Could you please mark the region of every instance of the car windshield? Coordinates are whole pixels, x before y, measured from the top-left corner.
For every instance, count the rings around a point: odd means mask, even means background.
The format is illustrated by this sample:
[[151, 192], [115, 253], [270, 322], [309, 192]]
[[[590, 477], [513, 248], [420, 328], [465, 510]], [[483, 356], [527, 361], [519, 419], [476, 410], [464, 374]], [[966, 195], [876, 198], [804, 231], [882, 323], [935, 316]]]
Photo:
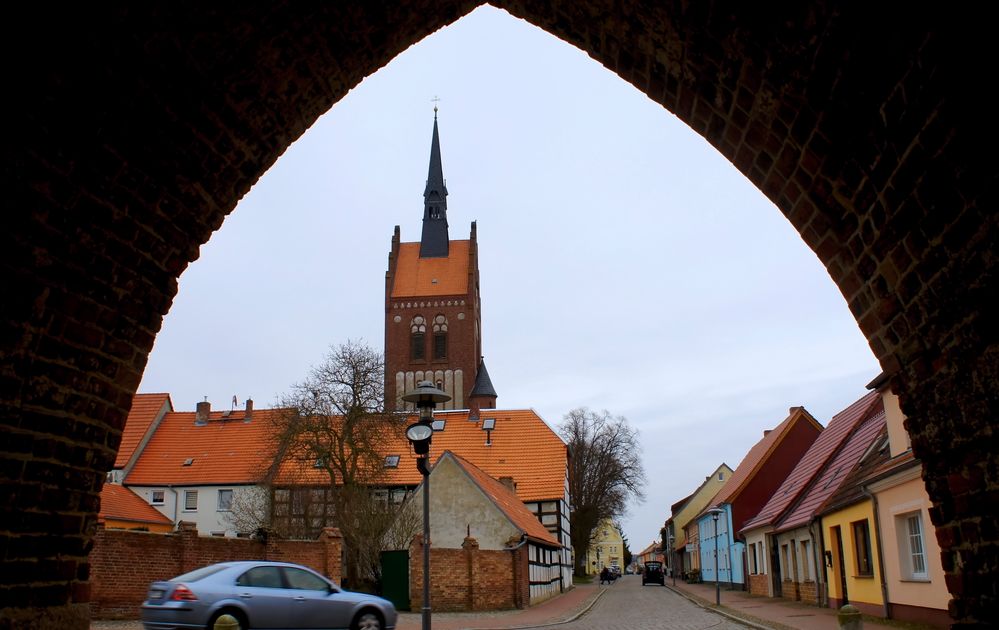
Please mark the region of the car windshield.
[[227, 568], [230, 566], [223, 563], [200, 568], [173, 578], [169, 581], [178, 582], [194, 582], [219, 572]]

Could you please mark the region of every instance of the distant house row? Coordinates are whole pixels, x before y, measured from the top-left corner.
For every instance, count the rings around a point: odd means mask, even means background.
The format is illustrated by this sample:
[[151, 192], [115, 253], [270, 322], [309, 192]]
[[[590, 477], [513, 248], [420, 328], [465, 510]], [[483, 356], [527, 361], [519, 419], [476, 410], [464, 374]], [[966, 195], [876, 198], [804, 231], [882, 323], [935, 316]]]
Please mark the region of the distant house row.
[[[117, 459], [102, 493], [100, 520], [109, 528], [169, 532], [183, 522], [193, 523], [200, 533], [221, 537], [248, 537], [257, 534], [256, 512], [265, 507], [270, 527], [312, 538], [331, 522], [326, 492], [330, 492], [329, 474], [317, 463], [289, 461], [275, 467], [275, 421], [286, 409], [255, 409], [248, 399], [244, 407], [214, 412], [206, 401], [198, 404], [195, 412], [174, 411], [169, 394], [136, 394], [125, 426]], [[488, 409], [470, 417], [468, 410], [436, 411], [430, 457], [435, 466], [431, 475], [433, 508], [431, 534], [435, 544], [461, 548], [464, 538], [473, 538], [481, 550], [509, 548], [518, 544], [529, 544], [531, 604], [571, 586], [572, 566], [569, 515], [567, 444], [533, 411]], [[372, 493], [387, 504], [400, 504], [419, 494], [422, 480], [415, 457], [402, 431], [397, 431], [383, 445], [385, 456]], [[397, 420], [403, 427], [413, 419], [401, 412]]]
[[929, 517], [930, 502], [922, 482], [920, 462], [913, 457], [898, 402], [882, 376], [868, 385], [868, 393], [834, 416], [825, 428], [802, 407], [791, 408], [788, 416], [752, 447], [734, 471], [722, 463], [693, 493], [673, 504], [661, 534], [664, 560], [676, 575], [687, 579], [714, 582], [762, 596], [778, 597], [835, 608], [850, 603], [868, 615], [949, 626], [947, 590], [939, 550]]

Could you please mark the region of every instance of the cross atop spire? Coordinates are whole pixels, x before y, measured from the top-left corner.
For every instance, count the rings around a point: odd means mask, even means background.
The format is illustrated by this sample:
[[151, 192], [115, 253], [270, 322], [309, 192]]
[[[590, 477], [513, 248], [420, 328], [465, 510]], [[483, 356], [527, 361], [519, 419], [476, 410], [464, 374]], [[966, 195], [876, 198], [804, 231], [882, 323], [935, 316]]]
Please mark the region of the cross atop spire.
[[449, 242], [446, 199], [447, 193], [443, 173], [437, 121], [437, 108], [436, 103], [440, 100], [435, 96], [433, 133], [429, 169], [426, 187], [424, 194], [424, 211], [420, 253], [420, 258], [448, 257], [449, 252]]

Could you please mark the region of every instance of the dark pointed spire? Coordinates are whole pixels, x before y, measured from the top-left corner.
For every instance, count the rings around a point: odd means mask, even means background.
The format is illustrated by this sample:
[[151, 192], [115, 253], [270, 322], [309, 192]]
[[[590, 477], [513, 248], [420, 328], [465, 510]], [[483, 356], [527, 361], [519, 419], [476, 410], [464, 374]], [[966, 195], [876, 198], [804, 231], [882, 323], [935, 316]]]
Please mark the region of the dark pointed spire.
[[477, 371], [475, 383], [469, 395], [471, 397], [479, 396], [486, 397], [497, 398], [498, 396], [492, 384], [484, 362], [484, 358], [480, 358], [480, 362]]
[[447, 193], [443, 173], [437, 121], [437, 106], [434, 110], [434, 123], [429, 170], [426, 187], [424, 194], [425, 204], [420, 252], [420, 258], [437, 257], [447, 257], [449, 252], [449, 242], [446, 199]]

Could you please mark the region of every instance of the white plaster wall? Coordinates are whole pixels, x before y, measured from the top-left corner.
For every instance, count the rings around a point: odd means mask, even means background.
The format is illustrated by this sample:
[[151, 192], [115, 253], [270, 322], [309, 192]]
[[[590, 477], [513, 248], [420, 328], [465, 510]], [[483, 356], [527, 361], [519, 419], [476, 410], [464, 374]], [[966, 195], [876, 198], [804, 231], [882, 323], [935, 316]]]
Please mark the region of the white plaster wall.
[[[445, 458], [439, 461], [430, 478], [430, 533], [432, 546], [439, 548], [460, 548], [469, 530], [471, 535], [483, 550], [498, 550], [506, 548], [511, 537], [519, 537], [520, 533], [500, 511], [451, 459]], [[415, 510], [422, 515], [423, 497], [423, 485], [409, 497], [404, 510]]]
[[[232, 489], [235, 500], [237, 495], [263, 491], [255, 486], [225, 485], [204, 486], [129, 486], [127, 487], [167, 517], [173, 521], [175, 526], [181, 521], [194, 522], [200, 535], [208, 536], [218, 532], [223, 532], [225, 536], [233, 537], [237, 534], [230, 522], [230, 512], [218, 510], [218, 497], [220, 489]], [[197, 508], [193, 510], [185, 509], [185, 491], [194, 491], [198, 493]], [[158, 505], [152, 503], [154, 491], [162, 491], [164, 496], [164, 504]]]

